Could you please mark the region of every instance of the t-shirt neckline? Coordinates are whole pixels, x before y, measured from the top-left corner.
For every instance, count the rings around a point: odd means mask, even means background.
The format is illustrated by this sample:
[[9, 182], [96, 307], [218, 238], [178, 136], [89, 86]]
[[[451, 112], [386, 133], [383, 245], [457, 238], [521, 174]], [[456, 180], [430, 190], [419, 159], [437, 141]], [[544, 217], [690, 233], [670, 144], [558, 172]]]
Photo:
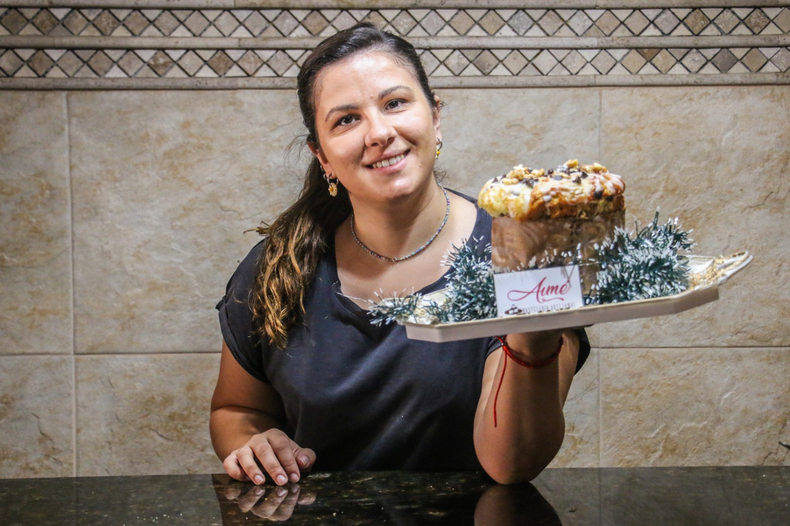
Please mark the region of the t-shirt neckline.
[[[342, 293], [341, 285], [338, 274], [334, 242], [332, 242], [328, 245], [326, 255], [324, 259], [329, 280], [333, 292], [334, 302], [356, 317], [368, 319], [368, 311], [360, 306], [351, 299]], [[451, 269], [448, 265], [446, 272], [434, 282], [427, 285], [416, 292], [423, 295], [435, 292], [445, 287], [447, 282], [447, 276]], [[481, 231], [484, 227], [485, 223], [483, 215], [488, 213], [476, 206], [477, 213], [474, 226], [471, 234], [467, 241], [483, 238]], [[475, 201], [469, 197], [448, 188], [447, 190], [452, 192], [468, 200], [476, 205]]]

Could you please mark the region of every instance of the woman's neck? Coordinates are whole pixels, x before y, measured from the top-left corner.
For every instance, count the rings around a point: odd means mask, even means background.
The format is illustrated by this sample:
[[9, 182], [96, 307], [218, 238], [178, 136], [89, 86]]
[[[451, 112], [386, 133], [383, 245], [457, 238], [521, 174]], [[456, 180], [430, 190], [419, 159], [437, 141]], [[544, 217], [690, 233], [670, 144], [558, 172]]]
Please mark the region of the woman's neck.
[[447, 203], [443, 190], [432, 180], [425, 190], [407, 199], [389, 203], [385, 207], [366, 203], [352, 203], [354, 211], [354, 230], [357, 239], [369, 249], [384, 256], [392, 258], [402, 257], [420, 248], [434, 235], [442, 224], [447, 210]]

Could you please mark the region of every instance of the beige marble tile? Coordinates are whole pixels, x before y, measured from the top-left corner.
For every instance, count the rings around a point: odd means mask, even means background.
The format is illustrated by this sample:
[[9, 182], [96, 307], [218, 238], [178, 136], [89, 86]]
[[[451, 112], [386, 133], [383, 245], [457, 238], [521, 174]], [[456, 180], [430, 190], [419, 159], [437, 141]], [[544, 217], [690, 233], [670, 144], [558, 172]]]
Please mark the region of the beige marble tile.
[[599, 325], [601, 324], [587, 327], [585, 329], [592, 348], [596, 348], [600, 347], [600, 337], [601, 327], [605, 327], [605, 325]]
[[598, 159], [599, 111], [600, 102], [598, 89], [476, 89], [442, 90], [437, 93], [445, 105], [442, 114], [443, 149], [437, 167], [447, 173], [445, 184], [475, 197], [488, 179], [509, 171], [514, 165], [521, 164], [534, 167], [552, 168], [572, 158], [591, 162]]
[[790, 440], [790, 349], [707, 349], [606, 349], [601, 351], [601, 465], [605, 467], [646, 466], [757, 465], [790, 465], [790, 453], [777, 442]]
[[573, 467], [598, 467], [600, 454], [599, 397], [599, 366], [598, 351], [593, 349], [587, 361], [574, 378], [564, 410], [566, 431], [563, 445], [548, 468]]
[[0, 478], [68, 477], [73, 475], [73, 358], [62, 356], [0, 356]]
[[219, 370], [219, 353], [202, 354], [106, 355], [77, 357], [77, 472], [78, 476], [165, 474], [222, 472], [222, 466], [212, 450], [208, 428], [210, 400]]
[[790, 245], [786, 230], [790, 220], [788, 168], [790, 164], [790, 126], [786, 125], [790, 107], [790, 91], [783, 87], [737, 87], [627, 88], [604, 90], [602, 102], [602, 160], [612, 170], [626, 175], [629, 217], [649, 221], [659, 205], [664, 218], [679, 216], [684, 227], [692, 229], [697, 244], [693, 253], [713, 256], [745, 249], [754, 254], [754, 263], [724, 287], [720, 301], [680, 315], [606, 325], [601, 330], [601, 343], [604, 347], [675, 346], [790, 346], [790, 298], [787, 267]]
[[71, 353], [73, 344], [71, 301], [71, 243], [68, 158], [68, 145], [65, 95], [61, 93], [1, 91], [0, 96], [0, 223], [3, 227], [0, 231], [0, 354], [35, 353]]
[[219, 349], [220, 337], [214, 307], [237, 263], [259, 239], [258, 234], [241, 232], [273, 218], [295, 199], [301, 184], [297, 160], [285, 157], [286, 146], [301, 132], [295, 93], [290, 91], [163, 92], [97, 92], [69, 94], [74, 204], [75, 257], [75, 344], [77, 352], [175, 352]]

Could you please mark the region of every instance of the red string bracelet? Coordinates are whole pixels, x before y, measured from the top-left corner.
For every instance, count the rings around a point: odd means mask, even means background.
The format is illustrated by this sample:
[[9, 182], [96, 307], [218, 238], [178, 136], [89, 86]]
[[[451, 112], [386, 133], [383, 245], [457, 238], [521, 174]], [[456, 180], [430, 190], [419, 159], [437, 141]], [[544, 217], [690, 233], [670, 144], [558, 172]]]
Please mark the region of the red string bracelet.
[[553, 363], [558, 357], [562, 348], [563, 342], [563, 338], [561, 335], [556, 351], [546, 359], [535, 362], [528, 362], [520, 359], [514, 355], [512, 350], [507, 344], [506, 336], [496, 336], [502, 345], [502, 349], [506, 357], [497, 389], [495, 395], [493, 411], [494, 425], [497, 428], [497, 420], [496, 407], [499, 393], [504, 379], [507, 363], [507, 357], [511, 359], [521, 366], [531, 369], [536, 369], [545, 367]]

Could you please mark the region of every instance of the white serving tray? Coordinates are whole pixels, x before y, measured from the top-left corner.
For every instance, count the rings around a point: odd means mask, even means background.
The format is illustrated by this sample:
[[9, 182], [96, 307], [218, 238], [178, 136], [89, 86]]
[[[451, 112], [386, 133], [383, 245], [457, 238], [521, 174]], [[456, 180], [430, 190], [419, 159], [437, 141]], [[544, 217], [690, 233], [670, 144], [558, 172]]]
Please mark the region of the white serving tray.
[[751, 262], [752, 256], [747, 252], [741, 252], [725, 257], [690, 256], [691, 276], [691, 287], [681, 294], [651, 299], [620, 303], [588, 306], [567, 310], [520, 315], [444, 324], [427, 324], [403, 322], [408, 338], [439, 343], [443, 342], [525, 332], [585, 326], [601, 323], [659, 316], [679, 313], [718, 299], [718, 287]]

